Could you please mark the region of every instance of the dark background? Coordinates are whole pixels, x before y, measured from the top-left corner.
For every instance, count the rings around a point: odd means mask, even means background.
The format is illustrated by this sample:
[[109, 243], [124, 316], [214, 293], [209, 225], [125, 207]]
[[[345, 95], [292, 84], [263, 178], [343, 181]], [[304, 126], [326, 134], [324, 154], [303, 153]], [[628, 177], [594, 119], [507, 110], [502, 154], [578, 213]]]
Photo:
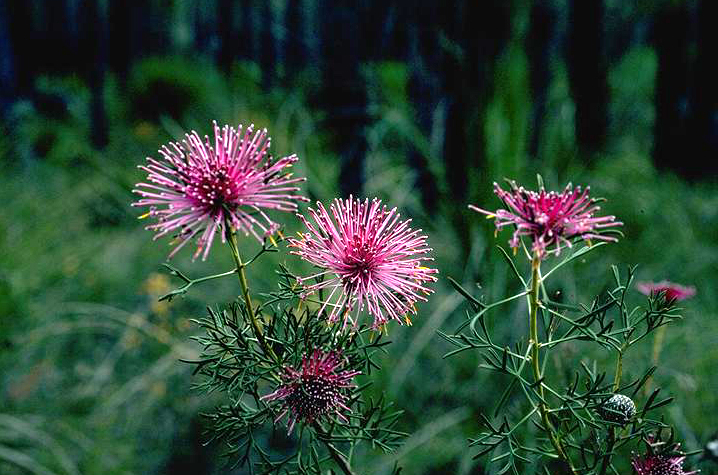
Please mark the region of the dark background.
[[[168, 305], [155, 300], [175, 284], [160, 268], [167, 242], [152, 243], [130, 206], [132, 185], [143, 178], [135, 166], [165, 143], [192, 129], [209, 134], [211, 121], [268, 126], [276, 155], [299, 154], [297, 173], [308, 177], [307, 195], [326, 201], [340, 195], [379, 196], [411, 217], [428, 233], [442, 275], [456, 278], [492, 300], [518, 290], [493, 247], [509, 239], [505, 233], [493, 238], [493, 225], [465, 208], [468, 203], [497, 208], [490, 184], [510, 176], [531, 187], [540, 172], [550, 187], [561, 188], [568, 182], [591, 186], [594, 194], [609, 198], [604, 209], [624, 221], [625, 238], [570, 269], [553, 284], [570, 300], [586, 301], [610, 282], [609, 264], [639, 265], [639, 279], [670, 279], [698, 286], [698, 296], [686, 304], [686, 319], [670, 331], [661, 347], [650, 341], [630, 356], [629, 375], [659, 362], [656, 382], [677, 399], [664, 414], [688, 449], [700, 448], [716, 430], [716, 410], [716, 266], [718, 262], [718, 162], [718, 90], [714, 55], [718, 48], [718, 2], [710, 0], [396, 1], [274, 0], [204, 1], [0, 0], [0, 350], [0, 473], [17, 474], [227, 473], [221, 444], [203, 445], [205, 424], [199, 413], [221, 402], [221, 395], [205, 396], [191, 390], [190, 368], [176, 361], [198, 351], [187, 338], [197, 331], [189, 319], [200, 315], [206, 302], [227, 302], [236, 291], [232, 281], [206, 287]], [[408, 473], [484, 474], [485, 460], [473, 462], [465, 440], [478, 432], [477, 412], [491, 410], [502, 380], [479, 371], [477, 354], [441, 360], [448, 349], [435, 330], [451, 331], [463, 318], [461, 303], [443, 279], [411, 328], [391, 328], [392, 346], [372, 390], [387, 393], [405, 413], [401, 427], [412, 434], [396, 456], [367, 451], [355, 455], [366, 473], [387, 473], [396, 457]], [[493, 315], [495, 330], [509, 343], [525, 333], [521, 305]], [[219, 245], [208, 263], [192, 263], [183, 255], [176, 264], [198, 276], [231, 265]], [[275, 261], [298, 262], [281, 255], [250, 271], [253, 288], [269, 288]], [[568, 361], [605, 361], [602, 353], [577, 347], [560, 356]], [[716, 467], [701, 461], [705, 474]], [[248, 254], [257, 244], [244, 242]]]

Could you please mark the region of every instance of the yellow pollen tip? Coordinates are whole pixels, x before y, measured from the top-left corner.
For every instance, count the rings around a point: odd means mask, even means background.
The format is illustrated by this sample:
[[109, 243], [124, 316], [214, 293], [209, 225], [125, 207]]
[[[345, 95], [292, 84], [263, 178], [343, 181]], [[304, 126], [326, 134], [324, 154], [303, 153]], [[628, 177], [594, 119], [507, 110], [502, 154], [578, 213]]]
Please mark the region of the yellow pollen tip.
[[407, 326], [413, 326], [413, 324], [408, 315], [405, 315], [405, 322]]
[[138, 217], [138, 219], [144, 219], [150, 216], [151, 212], [148, 212]]
[[485, 219], [492, 219], [496, 218], [496, 215], [494, 214], [487, 214], [485, 217]]
[[513, 249], [513, 253], [515, 257], [516, 256], [518, 252], [518, 248], [516, 247], [512, 248]]

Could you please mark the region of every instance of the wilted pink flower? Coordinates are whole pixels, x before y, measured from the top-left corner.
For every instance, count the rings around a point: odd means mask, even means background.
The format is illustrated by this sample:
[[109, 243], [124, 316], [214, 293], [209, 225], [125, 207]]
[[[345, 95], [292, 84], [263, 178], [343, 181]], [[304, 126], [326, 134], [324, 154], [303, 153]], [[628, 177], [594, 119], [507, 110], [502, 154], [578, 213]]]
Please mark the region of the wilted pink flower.
[[156, 232], [155, 239], [173, 232], [179, 244], [171, 253], [170, 258], [196, 235], [198, 246], [194, 258], [201, 254], [206, 260], [216, 232], [220, 230], [223, 243], [225, 238], [225, 221], [229, 222], [232, 228], [253, 234], [260, 241], [280, 227], [265, 214], [266, 209], [297, 211], [297, 201], [308, 201], [296, 193], [299, 189], [296, 184], [305, 178], [294, 178], [284, 170], [299, 159], [294, 155], [274, 160], [268, 155], [270, 141], [266, 129], [255, 132], [252, 124], [243, 131], [241, 124], [237, 129], [226, 125], [221, 130], [214, 121], [214, 142], [206, 135], [203, 143], [196, 131], [191, 132], [180, 142], [172, 142], [159, 150], [160, 159], [147, 158], [148, 164], [138, 167], [148, 173], [147, 183], [139, 183], [133, 191], [143, 197], [132, 206], [148, 206], [150, 211], [143, 216], [157, 217], [157, 223], [145, 227]]
[[615, 220], [615, 216], [594, 216], [601, 209], [597, 204], [599, 200], [588, 196], [589, 186], [584, 191], [579, 187], [573, 188], [570, 183], [562, 192], [531, 191], [518, 186], [514, 181], [509, 181], [510, 191], [505, 191], [495, 182], [493, 190], [509, 209], [501, 209], [491, 212], [469, 204], [470, 209], [485, 214], [490, 218], [496, 218], [495, 224], [498, 232], [504, 226], [515, 225], [515, 230], [509, 243], [512, 248], [518, 249], [521, 236], [528, 236], [532, 242], [532, 251], [541, 258], [548, 252], [559, 253], [561, 248], [565, 246], [572, 247], [571, 239], [579, 237], [588, 242], [592, 240], [617, 241], [615, 237], [600, 234], [600, 229], [623, 225]]
[[389, 210], [378, 199], [361, 201], [351, 197], [346, 200], [336, 199], [330, 206], [332, 218], [322, 203], [317, 203], [318, 210], [309, 209], [314, 225], [299, 215], [309, 232], [300, 234], [300, 239], [290, 239], [290, 247], [297, 248], [293, 253], [324, 270], [320, 273], [300, 280], [307, 281], [323, 276], [324, 280], [306, 287], [307, 294], [325, 288], [328, 293], [320, 312], [330, 306], [329, 321], [337, 321], [341, 316], [345, 324], [351, 320], [356, 326], [356, 317], [352, 319], [350, 313], [355, 309], [357, 314], [365, 308], [374, 319], [373, 327], [377, 328], [392, 319], [403, 323], [402, 316], [409, 324], [408, 313], [417, 313], [414, 304], [420, 300], [426, 301], [425, 295], [432, 292], [424, 283], [436, 281], [437, 270], [422, 266], [422, 261], [434, 260], [426, 256], [431, 250], [426, 243], [426, 236], [420, 234], [421, 230], [413, 230], [409, 226], [411, 220], [400, 221], [396, 208]]
[[698, 471], [685, 472], [683, 469], [683, 463], [686, 456], [671, 456], [647, 453], [642, 457], [634, 457], [632, 463], [637, 475], [689, 475], [698, 473]]
[[289, 366], [284, 368], [284, 372], [281, 376], [282, 384], [272, 393], [261, 398], [268, 401], [277, 400], [283, 400], [282, 410], [274, 423], [278, 421], [289, 412], [288, 433], [290, 433], [297, 421], [310, 424], [316, 420], [334, 414], [342, 421], [348, 421], [341, 411], [351, 411], [347, 405], [348, 397], [345, 390], [356, 386], [351, 380], [361, 371], [339, 371], [344, 363], [341, 354], [333, 351], [326, 353], [316, 349], [310, 357], [304, 356], [300, 370]]
[[684, 286], [664, 280], [660, 282], [640, 282], [636, 284], [636, 289], [643, 294], [649, 296], [652, 294], [657, 294], [664, 291], [666, 301], [681, 301], [693, 297], [696, 293], [696, 288], [692, 286]]

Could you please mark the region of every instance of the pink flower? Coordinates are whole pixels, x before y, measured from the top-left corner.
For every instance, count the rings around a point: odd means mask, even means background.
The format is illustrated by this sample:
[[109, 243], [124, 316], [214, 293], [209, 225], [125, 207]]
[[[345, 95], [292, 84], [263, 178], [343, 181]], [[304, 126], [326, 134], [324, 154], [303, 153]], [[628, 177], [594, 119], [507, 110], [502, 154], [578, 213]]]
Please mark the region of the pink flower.
[[[332, 323], [342, 317], [345, 324], [351, 320], [356, 327], [358, 313], [365, 308], [374, 319], [373, 328], [379, 328], [391, 319], [403, 323], [403, 319], [410, 323], [407, 313], [417, 313], [414, 305], [418, 300], [426, 301], [425, 295], [433, 292], [423, 284], [435, 281], [437, 270], [422, 266], [422, 261], [434, 260], [426, 256], [431, 250], [426, 244], [426, 236], [420, 234], [421, 230], [412, 230], [409, 226], [411, 220], [400, 221], [396, 208], [389, 210], [378, 199], [361, 201], [351, 197], [347, 200], [336, 199], [330, 206], [331, 217], [322, 203], [317, 203], [318, 210], [309, 209], [314, 225], [299, 215], [309, 232], [300, 234], [300, 239], [290, 239], [290, 247], [297, 248], [292, 253], [323, 269], [320, 273], [300, 280], [307, 281], [321, 276], [325, 280], [306, 287], [307, 295], [323, 288], [329, 293], [320, 310], [330, 307], [329, 319]], [[349, 314], [356, 309], [356, 315], [353, 319]]]
[[179, 245], [170, 253], [170, 258], [196, 235], [198, 246], [193, 258], [201, 255], [206, 260], [216, 232], [220, 231], [223, 243], [225, 238], [225, 226], [228, 221], [232, 228], [254, 235], [260, 241], [277, 230], [279, 226], [268, 217], [264, 210], [297, 211], [297, 201], [309, 201], [296, 193], [300, 189], [295, 185], [305, 179], [293, 177], [284, 170], [299, 159], [294, 155], [274, 160], [268, 154], [270, 142], [266, 129], [254, 132], [252, 124], [243, 131], [241, 124], [237, 129], [226, 125], [221, 130], [214, 121], [214, 142], [206, 135], [203, 143], [196, 131], [189, 134], [180, 142], [172, 142], [159, 150], [160, 159], [147, 158], [147, 164], [138, 167], [148, 173], [147, 183], [139, 183], [133, 191], [142, 197], [132, 206], [148, 206], [150, 211], [143, 216], [157, 217], [157, 222], [145, 228], [156, 232], [155, 239], [173, 232]]
[[348, 397], [345, 393], [345, 389], [357, 387], [351, 380], [361, 371], [340, 371], [343, 361], [341, 354], [333, 351], [326, 353], [316, 349], [310, 357], [304, 356], [300, 370], [289, 366], [285, 367], [284, 372], [281, 377], [282, 383], [274, 392], [261, 398], [268, 401], [277, 400], [283, 401], [282, 409], [275, 423], [289, 412], [288, 429], [289, 434], [297, 421], [310, 424], [319, 419], [326, 418], [331, 414], [335, 414], [341, 421], [348, 421], [341, 411], [351, 411], [347, 405]]
[[649, 296], [652, 294], [657, 294], [664, 291], [666, 301], [681, 301], [693, 297], [696, 293], [696, 288], [692, 286], [684, 286], [664, 280], [660, 282], [640, 282], [636, 284], [636, 289], [643, 294]]
[[697, 473], [699, 471], [684, 472], [683, 467], [685, 456], [671, 456], [647, 453], [642, 457], [634, 457], [632, 463], [637, 475], [689, 475]]
[[[600, 200], [588, 197], [589, 187], [583, 190], [579, 187], [573, 188], [570, 183], [562, 192], [531, 191], [518, 186], [514, 181], [509, 181], [510, 190], [506, 191], [494, 182], [494, 191], [508, 208], [490, 212], [469, 204], [470, 209], [485, 214], [490, 218], [496, 218], [495, 224], [498, 232], [503, 226], [516, 226], [512, 238], [509, 242], [510, 246], [516, 250], [519, 246], [521, 236], [528, 236], [532, 242], [532, 251], [541, 258], [548, 252], [554, 252], [558, 255], [563, 246], [571, 247], [573, 238], [581, 238], [590, 243], [591, 239], [616, 242], [617, 238], [600, 234], [600, 229], [623, 225], [612, 216], [594, 216], [601, 209], [596, 203]], [[547, 249], [554, 247], [553, 251]]]

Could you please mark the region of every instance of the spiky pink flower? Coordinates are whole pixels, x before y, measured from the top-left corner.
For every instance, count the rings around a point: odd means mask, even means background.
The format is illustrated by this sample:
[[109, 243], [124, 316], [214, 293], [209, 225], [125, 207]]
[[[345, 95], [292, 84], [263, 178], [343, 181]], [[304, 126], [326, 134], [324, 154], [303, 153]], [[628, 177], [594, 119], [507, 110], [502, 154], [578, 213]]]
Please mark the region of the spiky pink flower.
[[275, 423], [289, 413], [288, 426], [288, 433], [291, 433], [297, 421], [310, 424], [319, 419], [326, 418], [333, 414], [343, 421], [348, 421], [342, 411], [351, 411], [347, 404], [349, 398], [346, 390], [357, 386], [351, 381], [361, 371], [341, 370], [345, 360], [340, 353], [334, 351], [326, 352], [315, 350], [310, 357], [304, 356], [299, 369], [290, 366], [284, 367], [284, 372], [281, 376], [282, 384], [272, 393], [260, 398], [267, 401], [278, 400], [284, 401]]
[[636, 456], [632, 460], [632, 465], [638, 475], [689, 475], [698, 473], [698, 471], [685, 472], [683, 468], [683, 463], [686, 457], [684, 456], [672, 456], [648, 453], [641, 457]]
[[470, 209], [496, 219], [495, 223], [497, 231], [506, 226], [516, 226], [509, 244], [512, 248], [518, 249], [522, 235], [531, 239], [533, 253], [542, 258], [548, 253], [554, 252], [558, 255], [563, 246], [571, 247], [573, 238], [581, 238], [588, 242], [592, 240], [617, 241], [615, 237], [600, 234], [601, 229], [623, 225], [615, 220], [615, 216], [594, 216], [599, 210], [598, 199], [589, 197], [589, 186], [584, 191], [579, 187], [573, 188], [571, 184], [567, 185], [563, 192], [546, 192], [543, 188], [537, 192], [520, 187], [513, 181], [508, 181], [511, 190], [504, 190], [494, 182], [494, 192], [504, 203], [508, 209], [501, 209], [491, 212], [469, 204]]
[[196, 235], [198, 246], [193, 258], [202, 254], [202, 260], [206, 259], [215, 235], [218, 230], [224, 243], [226, 222], [234, 229], [253, 235], [260, 241], [277, 230], [279, 226], [268, 217], [264, 210], [297, 211], [297, 201], [309, 201], [296, 193], [299, 189], [296, 184], [305, 178], [294, 178], [285, 170], [299, 159], [294, 155], [274, 160], [268, 154], [270, 142], [266, 129], [254, 132], [253, 124], [243, 130], [242, 124], [236, 128], [225, 125], [222, 129], [214, 122], [214, 141], [206, 135], [203, 142], [196, 131], [186, 134], [182, 142], [171, 142], [159, 149], [160, 159], [148, 157], [147, 164], [138, 167], [148, 173], [147, 183], [138, 183], [133, 191], [142, 197], [133, 206], [149, 207], [149, 212], [142, 216], [157, 217], [157, 222], [145, 228], [156, 232], [155, 239], [174, 232], [178, 244], [170, 254], [170, 258]]
[[685, 286], [664, 280], [660, 282], [640, 282], [636, 284], [636, 289], [643, 294], [649, 296], [652, 294], [657, 294], [664, 291], [666, 301], [681, 301], [693, 297], [696, 293], [696, 288], [692, 286]]
[[[426, 237], [410, 227], [410, 219], [402, 221], [395, 207], [390, 210], [377, 199], [361, 201], [350, 196], [347, 200], [336, 199], [330, 206], [331, 216], [322, 203], [317, 203], [318, 210], [308, 209], [314, 223], [299, 215], [309, 232], [300, 234], [300, 239], [290, 239], [289, 246], [298, 249], [292, 252], [323, 270], [315, 275], [301, 279], [303, 283], [323, 276], [322, 281], [304, 287], [307, 294], [326, 288], [328, 295], [323, 302], [320, 313], [329, 307], [329, 322], [342, 318], [345, 324], [351, 320], [356, 327], [359, 312], [365, 308], [374, 319], [373, 327], [378, 328], [390, 320], [409, 323], [408, 312], [416, 314], [415, 303], [420, 300], [427, 301], [425, 296], [433, 291], [424, 284], [435, 281], [437, 270], [423, 266], [421, 261], [432, 261], [427, 255], [431, 250], [426, 243]], [[356, 310], [355, 317], [351, 317], [352, 310]]]

